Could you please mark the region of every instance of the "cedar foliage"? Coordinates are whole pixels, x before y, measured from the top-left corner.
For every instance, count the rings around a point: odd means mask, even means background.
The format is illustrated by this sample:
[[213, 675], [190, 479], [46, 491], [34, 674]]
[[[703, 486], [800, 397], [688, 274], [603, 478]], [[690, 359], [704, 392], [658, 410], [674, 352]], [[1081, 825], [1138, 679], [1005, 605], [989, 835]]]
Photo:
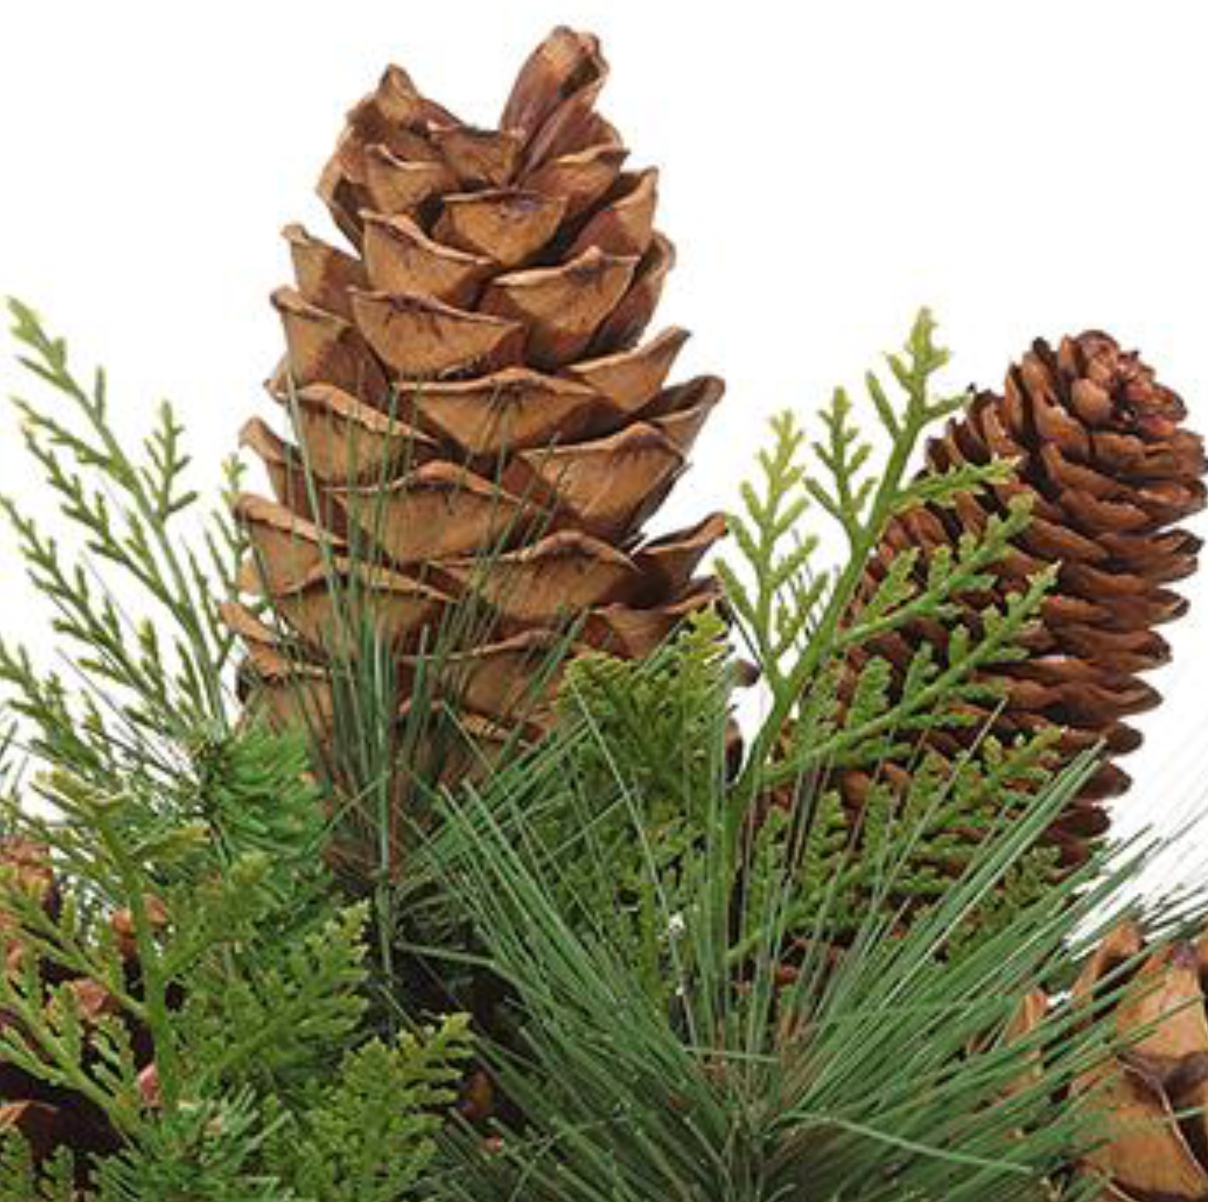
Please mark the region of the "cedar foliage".
[[[54, 628], [73, 653], [71, 686], [7, 643], [0, 647], [0, 671], [18, 722], [7, 742], [5, 829], [48, 850], [63, 903], [50, 914], [13, 873], [3, 874], [3, 960], [23, 966], [0, 979], [0, 1059], [99, 1110], [117, 1138], [118, 1151], [94, 1165], [77, 1164], [69, 1146], [37, 1161], [14, 1130], [3, 1140], [0, 1197], [142, 1202], [194, 1199], [391, 1200], [410, 1195], [431, 1156], [440, 1110], [451, 1102], [469, 1044], [464, 1020], [453, 1014], [431, 1026], [369, 1023], [368, 907], [344, 899], [322, 857], [331, 827], [308, 771], [310, 752], [305, 737], [234, 727], [234, 700], [223, 674], [230, 643], [216, 612], [240, 539], [221, 516], [211, 524], [199, 555], [177, 536], [177, 526], [198, 498], [185, 488], [179, 426], [167, 407], [141, 461], [131, 460], [108, 424], [103, 373], [88, 390], [72, 374], [63, 342], [47, 337], [31, 310], [14, 305], [15, 335], [27, 349], [25, 365], [69, 401], [74, 411], [61, 419], [24, 405], [26, 441], [70, 523], [88, 535], [76, 562], [13, 500], [6, 500], [34, 586], [59, 612]], [[159, 612], [128, 638], [129, 609], [115, 594], [131, 576]], [[111, 1013], [85, 1016], [76, 993], [47, 979], [84, 979], [102, 987]], [[110, 919], [122, 911], [132, 916], [137, 972], [132, 982]], [[143, 1033], [148, 1056], [134, 1056], [129, 1028]], [[154, 1065], [153, 1101], [139, 1074]], [[36, 770], [32, 777], [15, 760], [22, 749]]]
[[[250, 732], [211, 752], [204, 792], [180, 795], [169, 811], [158, 794], [127, 786], [106, 792], [59, 771], [36, 786], [57, 817], [38, 818], [12, 804], [7, 816], [14, 829], [52, 849], [64, 901], [53, 917], [20, 885], [9, 882], [0, 905], [7, 918], [3, 951], [21, 950], [22, 969], [0, 981], [0, 1005], [11, 1021], [0, 1034], [0, 1056], [39, 1081], [68, 1090], [99, 1108], [118, 1137], [118, 1150], [89, 1173], [72, 1163], [70, 1177], [89, 1182], [97, 1202], [227, 1197], [393, 1199], [403, 1196], [431, 1153], [436, 1107], [449, 1102], [465, 1047], [464, 1024], [453, 1017], [422, 1037], [403, 1032], [386, 1042], [365, 1032], [365, 908], [341, 904], [319, 866], [321, 812], [313, 789], [302, 782], [307, 750], [295, 739]], [[48, 991], [36, 969], [45, 966], [99, 983], [110, 1002], [100, 1017], [83, 1013], [78, 995], [61, 985]], [[138, 971], [133, 983], [105, 918], [116, 908], [132, 914]], [[34, 1166], [11, 1145], [1, 1178], [6, 1198], [29, 1196]], [[136, 1058], [129, 1031], [132, 1024], [146, 1033], [146, 1059]], [[144, 1067], [154, 1065], [154, 1093], [149, 1101]], [[71, 1160], [67, 1147], [55, 1165]]]

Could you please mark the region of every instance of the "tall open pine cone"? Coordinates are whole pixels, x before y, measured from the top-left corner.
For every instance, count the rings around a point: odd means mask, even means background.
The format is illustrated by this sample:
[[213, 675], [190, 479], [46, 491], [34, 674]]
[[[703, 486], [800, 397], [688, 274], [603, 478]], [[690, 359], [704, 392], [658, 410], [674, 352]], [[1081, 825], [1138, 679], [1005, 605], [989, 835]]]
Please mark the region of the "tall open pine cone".
[[[955, 547], [963, 533], [980, 534], [991, 514], [1005, 514], [1012, 498], [1024, 493], [1034, 501], [1032, 521], [998, 571], [992, 594], [967, 598], [966, 615], [1026, 587], [1028, 577], [1053, 563], [1060, 564], [1055, 588], [1046, 600], [1025, 660], [996, 670], [1008, 689], [1004, 710], [972, 726], [935, 732], [928, 739], [940, 754], [956, 755], [989, 729], [1004, 741], [1048, 726], [1061, 728], [1059, 750], [1066, 758], [1103, 740], [1106, 751], [1099, 768], [1047, 834], [1067, 865], [1083, 861], [1090, 841], [1107, 828], [1104, 802], [1125, 792], [1130, 779], [1113, 761], [1140, 745], [1141, 735], [1124, 719], [1158, 705], [1160, 696], [1141, 674], [1168, 661], [1171, 648], [1155, 628], [1184, 614], [1188, 602], [1167, 586], [1195, 571], [1201, 539], [1175, 524], [1204, 507], [1206, 460], [1202, 438], [1182, 427], [1186, 406], [1134, 352], [1124, 352], [1108, 334], [1094, 331], [1063, 339], [1057, 351], [1039, 339], [1008, 374], [1003, 395], [982, 391], [927, 449], [927, 468], [936, 472], [1001, 457], [1017, 460], [1015, 479], [977, 496], [963, 495], [955, 508], [919, 506], [892, 519], [869, 566], [869, 587], [883, 578], [894, 555], [910, 547], [922, 550], [916, 574], [923, 581], [929, 555], [940, 546]], [[929, 639], [943, 662], [950, 631], [939, 624], [920, 623], [873, 641], [864, 652], [881, 654], [895, 666], [899, 682], [918, 642]], [[865, 775], [849, 771], [840, 782], [850, 801], [858, 798], [869, 784]]]
[[236, 507], [257, 554], [243, 581], [248, 591], [268, 595], [288, 631], [286, 642], [235, 605], [226, 614], [248, 646], [245, 682], [255, 703], [284, 721], [302, 709], [321, 727], [332, 722], [331, 661], [349, 650], [334, 612], [339, 586], [347, 586], [391, 648], [404, 708], [425, 649], [455, 602], [473, 594], [489, 616], [444, 661], [438, 692], [464, 714], [484, 757], [516, 732], [541, 730], [558, 677], [540, 682], [537, 669], [571, 618], [578, 619], [577, 644], [635, 658], [649, 653], [684, 615], [715, 598], [715, 582], [692, 578], [698, 563], [725, 530], [721, 514], [661, 539], [643, 539], [642, 529], [684, 470], [690, 448], [724, 389], [715, 376], [665, 383], [688, 334], [673, 327], [641, 343], [673, 259], [672, 245], [655, 227], [657, 172], [628, 170], [621, 137], [594, 109], [608, 71], [594, 37], [559, 27], [538, 47], [521, 70], [496, 130], [472, 127], [421, 94], [402, 68], [389, 67], [376, 89], [353, 108], [319, 191], [352, 250], [331, 247], [295, 224], [286, 229], [297, 282], [274, 293], [289, 353], [269, 388], [291, 422], [295, 446], [257, 419], [246, 425], [242, 439], [265, 463], [277, 500], [243, 496]]

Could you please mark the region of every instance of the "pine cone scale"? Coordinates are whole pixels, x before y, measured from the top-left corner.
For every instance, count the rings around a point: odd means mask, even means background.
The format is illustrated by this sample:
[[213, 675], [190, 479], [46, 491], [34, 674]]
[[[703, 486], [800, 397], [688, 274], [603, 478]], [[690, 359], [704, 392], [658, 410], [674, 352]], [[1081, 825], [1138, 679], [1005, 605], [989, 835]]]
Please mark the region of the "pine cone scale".
[[1119, 1052], [1094, 1064], [1071, 1084], [1068, 1102], [1079, 1105], [1096, 1125], [1097, 1144], [1087, 1152], [1074, 1173], [1079, 1182], [1093, 1181], [1105, 1197], [1131, 1202], [1208, 1202], [1208, 1128], [1200, 1111], [1208, 1102], [1208, 1003], [1204, 991], [1208, 962], [1204, 944], [1175, 943], [1149, 955], [1137, 924], [1123, 921], [1102, 941], [1082, 968], [1072, 994], [1076, 1006], [1111, 1005], [1121, 1044]]

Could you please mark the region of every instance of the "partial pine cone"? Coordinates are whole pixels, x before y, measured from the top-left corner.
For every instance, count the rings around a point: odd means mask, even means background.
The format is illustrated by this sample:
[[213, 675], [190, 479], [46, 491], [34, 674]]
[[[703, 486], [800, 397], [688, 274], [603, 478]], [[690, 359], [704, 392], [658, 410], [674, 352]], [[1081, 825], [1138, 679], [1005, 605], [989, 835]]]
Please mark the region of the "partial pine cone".
[[[1098, 1145], [1076, 1169], [1075, 1178], [1097, 1184], [1096, 1202], [1208, 1202], [1208, 1115], [1193, 1112], [1208, 1107], [1208, 933], [1195, 941], [1170, 944], [1146, 953], [1146, 943], [1136, 923], [1124, 921], [1105, 939], [1084, 966], [1073, 989], [1072, 1001], [1084, 1007], [1112, 1005], [1121, 1051], [1082, 1073], [1060, 1105], [1080, 1105], [1095, 1128]], [[1029, 998], [1030, 1015], [1020, 1029], [1034, 1027], [1043, 1011]]]
[[390, 66], [373, 92], [353, 108], [319, 191], [350, 249], [339, 249], [294, 224], [286, 229], [297, 282], [274, 293], [289, 353], [269, 386], [292, 430], [292, 442], [256, 418], [245, 427], [242, 441], [264, 461], [276, 500], [243, 495], [235, 507], [256, 551], [242, 578], [246, 592], [270, 599], [286, 638], [237, 605], [225, 610], [248, 650], [243, 679], [247, 703], [284, 723], [303, 717], [322, 731], [333, 723], [332, 664], [354, 652], [336, 617], [338, 585], [352, 590], [391, 651], [404, 711], [442, 622], [460, 600], [478, 598], [484, 617], [445, 660], [436, 687], [472, 730], [480, 765], [517, 732], [526, 738], [546, 728], [559, 674], [541, 680], [538, 670], [571, 620], [580, 621], [572, 653], [596, 647], [630, 658], [649, 654], [683, 617], [717, 598], [717, 582], [693, 574], [726, 527], [721, 514], [652, 540], [642, 530], [684, 472], [694, 440], [723, 393], [723, 381], [709, 374], [667, 385], [688, 332], [672, 327], [642, 342], [674, 258], [672, 243], [656, 230], [657, 172], [626, 169], [627, 151], [618, 133], [594, 108], [608, 71], [595, 37], [558, 27], [534, 52], [519, 74], [496, 130], [470, 126], [421, 93], [403, 69]]
[[[81, 1184], [85, 1181], [91, 1158], [111, 1154], [121, 1146], [121, 1137], [106, 1115], [94, 1102], [70, 1088], [47, 1083], [2, 1058], [0, 1052], [0, 1133], [17, 1129], [27, 1140], [36, 1161], [41, 1162], [65, 1147], [75, 1155]], [[121, 1012], [119, 1002], [102, 984], [90, 978], [70, 975], [62, 966], [42, 961], [37, 970], [46, 991], [46, 1005], [51, 1004], [52, 990], [66, 987], [74, 997], [84, 1024], [86, 1048], [89, 1026], [102, 1016], [122, 1015], [141, 1074], [139, 1081], [147, 1106], [157, 1105], [155, 1068], [150, 1032]], [[0, 840], [0, 869], [14, 886], [38, 898], [45, 913], [54, 920], [59, 914], [62, 899], [46, 845], [13, 835]], [[4, 971], [10, 974], [23, 970], [30, 950], [23, 943], [19, 916], [0, 908], [0, 937], [3, 941]], [[125, 967], [128, 987], [136, 991], [139, 973], [130, 914], [121, 910], [112, 916], [111, 924]], [[162, 908], [152, 900], [147, 908], [154, 922], [163, 920]], [[0, 1013], [0, 1027], [20, 1026], [13, 1016]]]
[[[1001, 608], [1008, 593], [1025, 589], [1029, 576], [1058, 562], [1058, 580], [1027, 643], [1028, 658], [996, 670], [1008, 691], [1004, 710], [996, 717], [986, 710], [972, 726], [935, 732], [927, 740], [932, 750], [953, 758], [988, 730], [1004, 741], [1049, 727], [1060, 728], [1059, 760], [1105, 741], [1101, 766], [1046, 835], [1067, 867], [1084, 861], [1092, 843], [1109, 825], [1104, 803], [1124, 793], [1131, 780], [1114, 761], [1139, 746], [1142, 735], [1125, 719], [1157, 706], [1161, 696], [1141, 677], [1170, 658], [1170, 646], [1155, 628], [1185, 614], [1188, 602], [1168, 586], [1194, 573], [1202, 540], [1177, 524], [1204, 507], [1206, 459], [1203, 439], [1183, 427], [1187, 407], [1134, 352], [1126, 352], [1106, 333], [1094, 331], [1063, 339], [1057, 351], [1040, 339], [1008, 374], [1003, 395], [984, 391], [927, 446], [927, 469], [938, 472], [999, 457], [1017, 460], [1016, 479], [976, 496], [966, 495], [955, 508], [923, 505], [893, 518], [868, 568], [866, 592], [882, 580], [894, 555], [910, 547], [922, 550], [915, 576], [922, 582], [931, 552], [983, 530], [991, 514], [1005, 515], [1012, 498], [1025, 493], [1034, 503], [1032, 522], [996, 572], [998, 582], [988, 594], [966, 597], [964, 622], [977, 629], [975, 611], [992, 602]], [[917, 645], [928, 639], [943, 663], [950, 631], [936, 623], [920, 623], [872, 642], [852, 664], [857, 668], [869, 654], [880, 654], [893, 664], [899, 681]], [[848, 801], [856, 805], [869, 784], [865, 774], [848, 772], [840, 782]]]

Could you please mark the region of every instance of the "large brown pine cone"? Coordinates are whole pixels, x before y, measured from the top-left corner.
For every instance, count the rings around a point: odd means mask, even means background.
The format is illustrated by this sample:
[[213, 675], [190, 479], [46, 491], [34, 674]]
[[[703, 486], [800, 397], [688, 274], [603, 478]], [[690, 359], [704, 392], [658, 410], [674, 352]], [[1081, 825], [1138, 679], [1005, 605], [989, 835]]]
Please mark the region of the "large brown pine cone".
[[292, 426], [293, 444], [254, 419], [242, 438], [267, 466], [276, 501], [244, 495], [236, 507], [257, 554], [243, 581], [249, 592], [268, 595], [286, 630], [285, 641], [236, 606], [226, 616], [246, 639], [250, 703], [291, 721], [302, 707], [321, 728], [332, 724], [331, 664], [352, 650], [334, 613], [340, 586], [348, 586], [391, 648], [403, 709], [439, 628], [457, 601], [476, 596], [484, 615], [445, 658], [437, 689], [470, 723], [484, 756], [514, 733], [542, 729], [559, 676], [540, 681], [537, 669], [570, 619], [580, 620], [574, 649], [597, 646], [631, 658], [647, 655], [684, 615], [716, 597], [715, 582], [692, 577], [700, 560], [725, 530], [721, 515], [652, 541], [641, 530], [685, 469], [690, 448], [724, 388], [712, 375], [667, 387], [667, 377], [688, 335], [673, 327], [642, 343], [673, 258], [672, 244], [655, 229], [657, 172], [624, 169], [628, 153], [615, 129], [594, 110], [608, 72], [595, 38], [559, 27], [537, 48], [518, 76], [497, 129], [474, 128], [422, 95], [402, 68], [389, 67], [375, 90], [354, 107], [319, 189], [350, 249], [338, 249], [295, 225], [287, 228], [297, 283], [274, 293], [289, 352], [270, 389]]
[[[94, 1103], [74, 1089], [49, 1083], [5, 1060], [0, 1052], [0, 1136], [15, 1129], [25, 1137], [37, 1162], [64, 1148], [74, 1153], [81, 1182], [86, 1178], [90, 1159], [111, 1153], [121, 1146], [121, 1138], [106, 1114]], [[83, 1021], [86, 1049], [89, 1026], [104, 1016], [122, 1016], [140, 1072], [140, 1083], [146, 1103], [155, 1104], [157, 1087], [150, 1036], [146, 1029], [123, 1014], [119, 1002], [102, 984], [90, 978], [72, 975], [58, 965], [39, 960], [37, 967], [50, 1006], [54, 989], [68, 989]], [[0, 840], [0, 868], [8, 879], [5, 888], [18, 888], [40, 900], [44, 912], [53, 919], [58, 915], [62, 899], [45, 845], [14, 835]], [[23, 942], [20, 916], [0, 908], [0, 930], [6, 974], [25, 970], [30, 951]], [[137, 989], [138, 969], [130, 914], [120, 910], [112, 916], [111, 925], [124, 961], [128, 987]], [[0, 1028], [20, 1027], [14, 1016], [0, 1012]], [[157, 919], [159, 912], [155, 906], [151, 915]]]
[[[893, 519], [869, 567], [869, 587], [882, 579], [894, 554], [909, 547], [922, 548], [916, 575], [922, 580], [930, 552], [983, 530], [990, 514], [1005, 514], [1011, 498], [1024, 493], [1034, 501], [1033, 520], [1003, 564], [991, 594], [967, 598], [966, 621], [975, 626], [973, 611], [1025, 587], [1028, 577], [1048, 565], [1060, 564], [1056, 587], [1047, 598], [1026, 659], [1000, 670], [1008, 691], [1004, 712], [966, 728], [938, 732], [929, 739], [934, 750], [953, 756], [989, 729], [1005, 741], [1050, 726], [1062, 729], [1059, 750], [1066, 758], [1103, 740], [1106, 749], [1101, 766], [1048, 834], [1068, 865], [1085, 859], [1090, 841], [1108, 826], [1103, 802], [1124, 792], [1130, 779], [1113, 761], [1140, 745], [1141, 734], [1124, 719], [1158, 705], [1161, 697], [1141, 676], [1169, 659], [1170, 647], [1155, 628], [1184, 614], [1188, 602], [1168, 586], [1195, 571], [1201, 539], [1175, 524], [1204, 507], [1206, 464], [1203, 439], [1182, 427], [1186, 406], [1135, 353], [1123, 351], [1109, 335], [1094, 331], [1063, 340], [1056, 351], [1041, 340], [1009, 371], [1003, 395], [982, 391], [927, 449], [928, 469], [941, 472], [964, 463], [984, 464], [996, 456], [1017, 460], [1016, 479], [977, 496], [965, 495], [956, 507], [920, 506]], [[922, 623], [874, 642], [866, 651], [886, 656], [901, 675], [919, 641], [930, 640], [943, 660], [950, 632], [942, 626]], [[867, 789], [867, 776], [848, 772], [840, 782], [850, 799]]]

